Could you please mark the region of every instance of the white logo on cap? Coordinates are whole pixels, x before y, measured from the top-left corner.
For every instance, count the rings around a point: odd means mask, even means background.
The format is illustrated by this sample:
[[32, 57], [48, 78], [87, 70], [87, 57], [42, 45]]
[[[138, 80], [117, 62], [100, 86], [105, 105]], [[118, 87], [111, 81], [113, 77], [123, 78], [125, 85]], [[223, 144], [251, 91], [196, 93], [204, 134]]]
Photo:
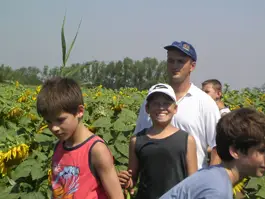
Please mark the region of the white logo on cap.
[[188, 51], [190, 50], [190, 46], [187, 44], [183, 44], [183, 48]]

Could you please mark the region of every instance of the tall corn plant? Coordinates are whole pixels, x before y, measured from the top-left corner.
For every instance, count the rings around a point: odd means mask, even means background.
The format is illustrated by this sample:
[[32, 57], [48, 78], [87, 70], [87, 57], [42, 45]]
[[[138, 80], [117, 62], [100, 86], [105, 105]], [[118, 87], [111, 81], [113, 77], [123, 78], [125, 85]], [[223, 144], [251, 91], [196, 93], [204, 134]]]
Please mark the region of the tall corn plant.
[[62, 53], [62, 65], [60, 69], [60, 76], [70, 76], [72, 72], [74, 72], [75, 71], [66, 72], [66, 64], [68, 60], [72, 49], [76, 40], [81, 25], [82, 19], [80, 21], [77, 31], [73, 40], [68, 50], [65, 49], [67, 49], [65, 37], [64, 31], [64, 27], [66, 18], [66, 16], [64, 16], [63, 23], [61, 29], [61, 37]]

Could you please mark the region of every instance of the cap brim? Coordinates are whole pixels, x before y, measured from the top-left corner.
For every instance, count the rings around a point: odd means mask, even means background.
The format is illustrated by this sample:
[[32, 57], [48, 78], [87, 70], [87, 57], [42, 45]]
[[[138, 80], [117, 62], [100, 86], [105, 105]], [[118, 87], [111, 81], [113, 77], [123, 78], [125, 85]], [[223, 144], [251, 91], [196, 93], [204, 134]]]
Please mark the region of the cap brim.
[[192, 56], [188, 53], [179, 47], [177, 46], [171, 45], [167, 45], [169, 46], [165, 46], [164, 49], [169, 50], [175, 49], [180, 51], [184, 53], [186, 55], [187, 55], [192, 58]]
[[156, 93], [164, 94], [165, 95], [172, 99], [172, 101], [177, 102], [175, 98], [171, 96], [172, 95], [168, 92], [166, 91], [162, 92], [164, 91], [154, 91], [156, 92], [151, 92], [151, 93], [147, 95], [146, 100], [149, 101], [147, 100], [151, 98], [149, 97]]

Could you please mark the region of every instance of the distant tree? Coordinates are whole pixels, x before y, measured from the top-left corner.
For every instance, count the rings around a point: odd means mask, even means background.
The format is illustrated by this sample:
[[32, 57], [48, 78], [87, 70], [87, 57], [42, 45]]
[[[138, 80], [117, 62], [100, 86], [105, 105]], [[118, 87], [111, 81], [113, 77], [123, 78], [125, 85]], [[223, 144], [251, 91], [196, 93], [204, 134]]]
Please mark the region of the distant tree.
[[5, 66], [3, 63], [0, 67], [0, 82], [5, 82], [7, 80], [11, 80], [13, 76], [13, 71], [11, 67], [9, 66]]

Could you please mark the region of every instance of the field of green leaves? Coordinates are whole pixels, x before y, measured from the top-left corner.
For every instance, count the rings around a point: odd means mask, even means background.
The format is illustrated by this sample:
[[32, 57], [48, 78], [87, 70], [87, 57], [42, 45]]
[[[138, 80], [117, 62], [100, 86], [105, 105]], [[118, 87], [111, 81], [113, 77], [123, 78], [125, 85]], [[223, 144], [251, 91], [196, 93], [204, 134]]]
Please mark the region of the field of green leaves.
[[[41, 87], [26, 87], [16, 82], [12, 84], [0, 84], [0, 174], [0, 198], [17, 199], [26, 199], [35, 198], [44, 199], [49, 198], [50, 193], [48, 188], [49, 184], [50, 164], [55, 138], [48, 130], [47, 126], [37, 114], [35, 106], [36, 102], [36, 97]], [[112, 152], [115, 158], [115, 164], [118, 170], [126, 168], [128, 160], [128, 144], [129, 138], [134, 129], [140, 105], [146, 95], [146, 91], [139, 91], [133, 88], [128, 88], [116, 90], [105, 89], [100, 86], [91, 89], [83, 88], [83, 93], [86, 111], [83, 120], [87, 127], [106, 141]], [[255, 89], [245, 89], [241, 91], [231, 90], [226, 86], [224, 96], [224, 101], [233, 109], [244, 106], [251, 106], [262, 112], [265, 112], [265, 94], [259, 90]], [[252, 177], [241, 184], [249, 198], [265, 198], [265, 178], [256, 179]]]

